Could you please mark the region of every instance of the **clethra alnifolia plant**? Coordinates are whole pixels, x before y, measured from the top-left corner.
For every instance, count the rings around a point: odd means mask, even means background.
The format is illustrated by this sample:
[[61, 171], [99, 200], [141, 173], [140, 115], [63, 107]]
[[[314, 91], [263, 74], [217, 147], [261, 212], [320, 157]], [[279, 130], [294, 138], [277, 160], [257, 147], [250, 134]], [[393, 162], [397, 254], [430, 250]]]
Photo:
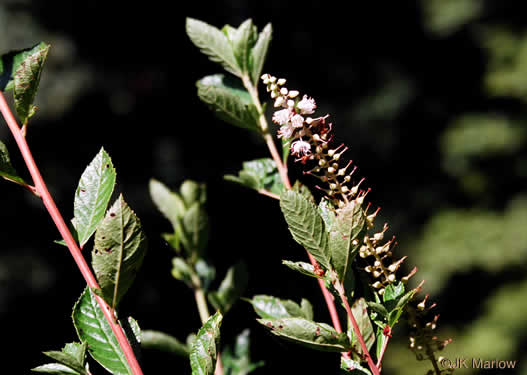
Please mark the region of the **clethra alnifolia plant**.
[[[340, 368], [331, 368], [333, 362], [328, 362], [324, 372], [378, 375], [382, 372], [383, 358], [397, 323], [404, 322], [408, 325], [409, 347], [419, 359], [430, 363], [428, 374], [448, 374], [453, 370], [441, 368], [439, 353], [451, 341], [438, 338], [435, 333], [438, 317], [428, 295], [420, 296], [423, 282], [413, 289], [409, 281], [417, 272], [416, 266], [405, 275], [401, 270], [408, 257], [397, 254], [395, 237], [387, 238], [388, 224], [378, 225], [375, 221], [379, 213], [367, 200], [370, 189], [365, 187], [365, 179], [357, 177], [357, 167], [346, 159], [347, 146], [336, 142], [335, 129], [328, 114], [318, 116], [316, 99], [287, 87], [287, 80], [262, 72], [272, 37], [272, 27], [270, 23], [260, 31], [249, 19], [236, 28], [227, 25], [220, 29], [189, 17], [186, 22], [186, 31], [192, 43], [213, 61], [222, 66], [226, 73], [207, 76], [197, 82], [197, 95], [221, 120], [259, 134], [267, 146], [270, 156], [244, 162], [237, 175], [226, 175], [225, 179], [245, 186], [277, 202], [293, 239], [304, 249], [307, 260], [282, 260], [282, 265], [317, 281], [329, 313], [330, 322], [315, 320], [312, 303], [303, 297], [299, 302], [261, 294], [250, 297], [245, 295], [249, 271], [242, 261], [230, 267], [222, 280], [216, 280], [216, 271], [208, 255], [208, 221], [205, 184], [185, 180], [178, 189], [171, 189], [154, 178], [149, 183], [150, 198], [170, 224], [171, 230], [160, 235], [173, 252], [171, 275], [191, 288], [202, 325], [188, 332], [188, 327], [167, 327], [168, 332], [142, 329], [133, 318], [122, 319], [118, 314], [119, 304], [132, 284], [146, 254], [147, 242], [140, 220], [121, 195], [114, 197], [116, 171], [107, 152], [102, 148], [80, 177], [74, 196], [72, 220], [68, 226], [56, 207], [32, 156], [26, 138], [31, 135], [28, 122], [36, 112], [34, 101], [43, 67], [50, 46], [43, 42], [31, 48], [4, 54], [0, 61], [0, 91], [13, 91], [15, 109], [21, 124], [21, 128], [1, 93], [0, 109], [28, 168], [32, 184], [19, 176], [12, 165], [6, 146], [0, 142], [0, 176], [23, 187], [41, 199], [63, 238], [56, 243], [67, 247], [87, 284], [73, 310], [73, 322], [79, 340], [67, 344], [60, 350], [43, 352], [54, 361], [32, 369], [39, 373], [90, 375], [92, 359], [110, 374], [139, 375], [143, 373], [138, 357], [141, 350], [160, 350], [172, 355], [188, 358], [193, 375], [246, 375], [265, 365], [250, 360], [250, 332], [242, 329], [231, 346], [220, 349], [220, 331], [222, 322], [236, 302], [243, 298], [252, 307], [262, 328], [289, 342], [340, 357]], [[289, 166], [300, 169], [306, 177], [303, 181], [290, 182]], [[266, 91], [274, 111], [269, 117], [259, 95]], [[80, 249], [92, 248], [90, 264]], [[408, 363], [408, 373], [413, 373], [412, 364]], [[185, 341], [176, 337], [187, 334]]]

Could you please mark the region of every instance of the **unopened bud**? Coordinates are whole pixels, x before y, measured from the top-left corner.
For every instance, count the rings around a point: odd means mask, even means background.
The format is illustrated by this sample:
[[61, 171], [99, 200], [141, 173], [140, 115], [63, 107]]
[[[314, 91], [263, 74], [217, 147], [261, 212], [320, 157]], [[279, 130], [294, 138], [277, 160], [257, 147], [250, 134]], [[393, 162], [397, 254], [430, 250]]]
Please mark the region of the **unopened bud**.
[[[347, 193], [349, 192], [349, 188], [347, 186], [343, 186], [341, 189], [342, 194], [343, 193]], [[331, 169], [333, 169], [332, 167]]]
[[284, 95], [285, 97], [288, 93], [288, 89], [284, 87], [280, 89], [280, 94]]
[[388, 277], [388, 281], [391, 283], [395, 281], [395, 274], [390, 274]]
[[299, 94], [299, 92], [295, 90], [293, 90], [289, 91], [289, 94], [288, 94], [290, 98], [294, 98], [298, 96]]
[[278, 79], [274, 76], [271, 76], [269, 80], [270, 80], [270, 82], [274, 84], [277, 80]]
[[330, 166], [327, 170], [329, 174], [334, 174], [335, 170], [335, 169], [331, 167]]
[[328, 151], [328, 156], [331, 157], [335, 154], [335, 150], [332, 149]]
[[282, 78], [281, 78], [277, 80], [277, 84], [280, 85], [284, 85], [286, 83], [286, 79]]

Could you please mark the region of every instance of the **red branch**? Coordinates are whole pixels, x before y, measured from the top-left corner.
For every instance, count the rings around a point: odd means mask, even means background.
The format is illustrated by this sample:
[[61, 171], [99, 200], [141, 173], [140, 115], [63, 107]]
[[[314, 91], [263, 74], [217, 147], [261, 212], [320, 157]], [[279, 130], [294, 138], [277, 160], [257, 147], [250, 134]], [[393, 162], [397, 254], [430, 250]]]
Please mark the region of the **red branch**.
[[[99, 289], [99, 286], [71, 233], [46, 186], [34, 160], [26, 140], [0, 90], [0, 110], [9, 128], [13, 135], [35, 185], [35, 189], [42, 199], [43, 203], [56, 226], [65, 242], [72, 256], [87, 284], [92, 289]], [[114, 310], [108, 306], [103, 299], [96, 295], [94, 295], [101, 308], [119, 344], [134, 375], [143, 375], [141, 368], [127, 339], [121, 327], [115, 319]]]
[[357, 323], [355, 319], [349, 304], [346, 296], [342, 287], [338, 287], [337, 290], [341, 298], [345, 308], [348, 316], [352, 324], [354, 332], [358, 339], [359, 343], [368, 363], [370, 369], [373, 375], [380, 375], [380, 371], [376, 365], [373, 361], [371, 356], [369, 353]]

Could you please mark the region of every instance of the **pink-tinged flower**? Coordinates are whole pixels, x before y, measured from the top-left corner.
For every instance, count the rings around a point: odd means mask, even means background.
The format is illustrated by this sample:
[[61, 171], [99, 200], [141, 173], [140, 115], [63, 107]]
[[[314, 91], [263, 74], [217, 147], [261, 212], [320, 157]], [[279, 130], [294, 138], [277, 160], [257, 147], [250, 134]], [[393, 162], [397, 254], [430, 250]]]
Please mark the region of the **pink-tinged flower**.
[[307, 142], [300, 140], [295, 142], [294, 142], [291, 147], [291, 152], [293, 155], [297, 155], [302, 156], [309, 155], [311, 151], [311, 145]]
[[295, 129], [293, 127], [291, 123], [287, 123], [286, 125], [282, 126], [278, 132], [278, 137], [281, 138], [283, 137], [287, 139], [291, 137]]
[[272, 119], [273, 121], [274, 122], [280, 125], [284, 125], [288, 122], [290, 118], [291, 112], [289, 109], [284, 109], [275, 112]]
[[297, 114], [295, 114], [291, 119], [292, 126], [295, 128], [302, 128], [304, 124], [304, 119], [301, 115]]
[[304, 95], [302, 100], [298, 102], [297, 107], [300, 110], [301, 114], [313, 114], [315, 109], [316, 109], [316, 105], [314, 99], [306, 97], [308, 95]]

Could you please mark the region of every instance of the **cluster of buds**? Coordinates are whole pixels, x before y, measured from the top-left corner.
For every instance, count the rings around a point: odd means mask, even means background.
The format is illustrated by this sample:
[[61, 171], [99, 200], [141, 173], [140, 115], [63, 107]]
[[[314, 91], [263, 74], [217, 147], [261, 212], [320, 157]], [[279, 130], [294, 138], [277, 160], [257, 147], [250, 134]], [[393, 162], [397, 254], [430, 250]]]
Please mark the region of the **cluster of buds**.
[[[432, 362], [434, 369], [428, 372], [431, 374], [438, 374], [437, 370], [442, 374], [451, 374], [454, 369], [444, 368], [441, 364], [442, 357], [436, 358], [436, 352], [442, 351], [453, 339], [442, 340], [437, 337], [435, 333], [437, 322], [439, 318], [439, 314], [434, 315], [430, 321], [427, 317], [430, 315], [430, 311], [437, 305], [434, 303], [427, 306], [428, 294], [416, 306], [412, 303], [407, 306], [407, 318], [410, 329], [409, 342], [409, 346], [416, 356], [417, 360], [428, 360]], [[421, 283], [415, 291], [420, 292], [423, 283]]]
[[[361, 258], [368, 258], [372, 261], [363, 269], [372, 276], [373, 282], [371, 286], [376, 289], [379, 294], [383, 295], [386, 287], [398, 280], [396, 274], [399, 269], [408, 256], [405, 256], [397, 260], [393, 260], [392, 255], [392, 251], [396, 244], [394, 237], [383, 243], [384, 235], [388, 228], [386, 223], [381, 231], [372, 235], [364, 235], [363, 244], [358, 251]], [[410, 273], [399, 280], [406, 284], [413, 275], [418, 271], [415, 266]], [[370, 219], [367, 219], [370, 226], [374, 223]], [[370, 214], [367, 218], [372, 217]], [[377, 210], [375, 214], [379, 211]]]

